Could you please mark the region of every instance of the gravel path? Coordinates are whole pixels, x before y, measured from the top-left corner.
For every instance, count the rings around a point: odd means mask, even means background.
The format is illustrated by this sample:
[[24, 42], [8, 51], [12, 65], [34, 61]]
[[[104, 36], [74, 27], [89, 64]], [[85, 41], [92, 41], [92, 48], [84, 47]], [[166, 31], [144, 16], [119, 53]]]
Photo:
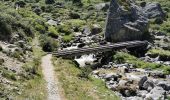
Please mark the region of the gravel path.
[[59, 94], [59, 87], [57, 86], [58, 82], [59, 81], [55, 80], [54, 69], [54, 67], [51, 60], [52, 56], [53, 55], [49, 54], [45, 56], [42, 58], [42, 66], [41, 64], [42, 68], [45, 81], [46, 79], [47, 84], [48, 98], [48, 100], [61, 100], [61, 98]]

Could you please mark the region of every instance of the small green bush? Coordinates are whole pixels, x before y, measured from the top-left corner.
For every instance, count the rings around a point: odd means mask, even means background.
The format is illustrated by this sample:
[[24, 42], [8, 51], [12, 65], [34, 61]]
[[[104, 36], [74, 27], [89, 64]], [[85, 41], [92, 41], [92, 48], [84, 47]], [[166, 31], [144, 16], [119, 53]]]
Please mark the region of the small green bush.
[[62, 25], [58, 27], [58, 32], [63, 33], [66, 35], [70, 35], [72, 33], [71, 26], [67, 25]]
[[15, 51], [10, 55], [15, 58], [20, 59], [20, 58], [23, 54], [23, 52], [19, 51]]
[[12, 72], [6, 69], [2, 68], [0, 68], [2, 71], [2, 76], [15, 81], [16, 79], [17, 81], [16, 77], [16, 74], [15, 74]]
[[89, 79], [89, 75], [92, 71], [91, 67], [89, 66], [84, 66], [86, 67], [81, 68], [81, 73], [79, 75], [78, 73], [78, 77], [82, 78]]
[[44, 35], [40, 37], [41, 46], [43, 50], [47, 52], [51, 52], [57, 49], [58, 45], [58, 41], [56, 41], [56, 40], [45, 35]]
[[69, 35], [67, 35], [63, 36], [63, 41], [65, 42], [69, 42], [73, 39], [73, 35], [71, 34]]
[[56, 28], [54, 26], [50, 26], [49, 28], [48, 26], [48, 31], [49, 33], [47, 34], [53, 38], [58, 38], [59, 33], [58, 33]]
[[[13, 20], [9, 18], [11, 17], [6, 17], [5, 15], [1, 16], [3, 15], [0, 15], [0, 39], [5, 40], [9, 40], [12, 33], [12, 27], [10, 23], [12, 23], [11, 20]], [[7, 16], [8, 16], [8, 15], [7, 14]]]
[[155, 69], [159, 69], [164, 71], [164, 73], [169, 74], [170, 73], [170, 69], [169, 66], [167, 66], [160, 64], [153, 63], [147, 62], [140, 60], [137, 58], [127, 53], [121, 52], [117, 52], [113, 57], [114, 59], [113, 60], [114, 62], [118, 62], [118, 63], [122, 61], [123, 59], [123, 63], [126, 62], [127, 62], [134, 65], [134, 67], [139, 68], [148, 68]]

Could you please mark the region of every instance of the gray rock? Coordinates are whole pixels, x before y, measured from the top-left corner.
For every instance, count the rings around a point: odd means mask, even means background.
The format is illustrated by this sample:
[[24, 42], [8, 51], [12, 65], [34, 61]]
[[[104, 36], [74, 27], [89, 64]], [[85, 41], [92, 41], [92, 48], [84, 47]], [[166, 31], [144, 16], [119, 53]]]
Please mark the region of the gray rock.
[[147, 94], [145, 99], [158, 100], [164, 100], [165, 98], [165, 94], [166, 94], [164, 89], [161, 87], [155, 87], [150, 91], [151, 92]]
[[83, 29], [82, 33], [88, 35], [92, 34], [91, 33], [91, 31], [89, 27], [87, 26], [86, 25]]
[[121, 5], [119, 4], [117, 0], [111, 0], [110, 6], [109, 10], [108, 15], [106, 26], [105, 35], [105, 39], [108, 41], [123, 41], [132, 40], [141, 39], [144, 33], [146, 33], [148, 30], [148, 21], [147, 16], [143, 11], [142, 7], [135, 5], [135, 3], [130, 3], [128, 11], [123, 9]]
[[170, 82], [164, 81], [160, 81], [157, 85], [163, 88], [164, 90], [169, 91], [170, 91]]
[[100, 73], [98, 72], [100, 71], [96, 70], [91, 73], [94, 75], [98, 75]]
[[141, 90], [137, 92], [137, 95], [141, 97], [145, 98], [145, 97], [148, 92], [149, 91], [143, 90]]
[[151, 76], [155, 78], [166, 78], [166, 74], [164, 73], [162, 72], [164, 71], [154, 71], [150, 73], [150, 77]]
[[145, 81], [142, 87], [144, 87], [142, 88], [149, 91], [154, 88], [154, 83], [152, 81], [146, 80], [148, 81]]
[[118, 84], [120, 86], [126, 86], [128, 82], [129, 81], [124, 80], [120, 80]]
[[127, 97], [124, 99], [122, 100], [143, 100], [143, 98], [141, 97], [134, 96], [132, 97]]
[[148, 76], [143, 76], [145, 77], [142, 77], [138, 83], [139, 88], [142, 89], [143, 89], [143, 84], [148, 80], [147, 77]]
[[100, 11], [100, 10], [107, 11], [109, 8], [109, 2], [107, 3], [100, 3], [96, 5], [95, 6], [96, 9]]
[[107, 81], [113, 80], [117, 80], [118, 78], [117, 74], [116, 76], [115, 73], [111, 73], [106, 75], [105, 75], [104, 79]]
[[118, 86], [117, 84], [113, 84], [109, 85], [111, 84], [106, 84], [106, 86], [107, 88], [112, 90], [115, 91]]
[[127, 9], [126, 10], [124, 9], [125, 7], [119, 4], [118, 1], [119, 0], [111, 0], [110, 6], [108, 14], [106, 26], [105, 33], [105, 39], [112, 42], [133, 40], [140, 40], [145, 38], [149, 35], [146, 34], [144, 34], [148, 32], [149, 25], [148, 23], [148, 19], [153, 18], [157, 18], [156, 21], [160, 23], [161, 21], [165, 19], [166, 15], [161, 8], [160, 4], [158, 3], [143, 3], [142, 6], [143, 7], [136, 5], [136, 3], [130, 1], [126, 1], [127, 5], [126, 6]]
[[119, 85], [118, 90], [124, 97], [127, 97], [136, 96], [136, 89], [132, 88], [134, 87], [126, 86], [120, 86]]
[[148, 18], [160, 18], [165, 19], [166, 15], [163, 11], [160, 4], [158, 3], [147, 3], [144, 9], [144, 12], [147, 14]]
[[57, 26], [59, 22], [57, 21], [55, 21], [51, 19], [46, 22], [50, 25], [54, 25]]

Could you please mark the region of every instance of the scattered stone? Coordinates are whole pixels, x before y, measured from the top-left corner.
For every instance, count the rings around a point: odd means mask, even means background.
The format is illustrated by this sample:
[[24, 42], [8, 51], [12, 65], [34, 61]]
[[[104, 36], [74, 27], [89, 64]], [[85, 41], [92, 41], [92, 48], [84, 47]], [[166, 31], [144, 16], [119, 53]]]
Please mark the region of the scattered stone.
[[100, 73], [98, 72], [100, 71], [96, 70], [92, 72], [92, 74], [97, 75]]
[[109, 8], [109, 2], [107, 3], [100, 3], [95, 6], [96, 9], [100, 11], [100, 10], [107, 11]]
[[158, 100], [164, 100], [165, 98], [165, 94], [166, 94], [164, 89], [161, 87], [155, 87], [150, 91], [151, 92], [147, 94], [145, 99]]
[[52, 25], [56, 26], [60, 23], [57, 21], [55, 21], [51, 19], [46, 22], [50, 25]]
[[143, 84], [148, 80], [147, 77], [148, 76], [143, 76], [145, 77], [142, 77], [138, 83], [139, 88], [142, 89], [143, 88]]
[[148, 94], [148, 91], [144, 90], [141, 90], [137, 92], [137, 95], [144, 98], [146, 97], [146, 94]]
[[132, 87], [128, 86], [120, 86], [120, 88], [119, 86], [117, 90], [125, 97], [136, 96], [136, 89]]
[[166, 78], [166, 75], [161, 71], [154, 71], [150, 73], [150, 77], [151, 76], [155, 78]]
[[169, 91], [170, 91], [170, 82], [164, 81], [160, 81], [157, 85], [163, 88], [164, 90]]
[[126, 86], [128, 82], [129, 81], [124, 80], [120, 80], [118, 84], [120, 86]]
[[111, 73], [109, 74], [108, 74], [103, 78], [107, 81], [109, 81], [113, 79], [114, 81], [115, 76], [116, 78], [115, 73]]
[[90, 28], [86, 26], [85, 28], [84, 26], [82, 33], [87, 35], [87, 36], [91, 34], [91, 32]]
[[146, 80], [148, 81], [145, 81], [142, 87], [144, 89], [149, 91], [154, 88], [154, 83], [152, 81]]
[[124, 99], [122, 100], [143, 100], [143, 98], [141, 97], [134, 96], [132, 97], [127, 97]]

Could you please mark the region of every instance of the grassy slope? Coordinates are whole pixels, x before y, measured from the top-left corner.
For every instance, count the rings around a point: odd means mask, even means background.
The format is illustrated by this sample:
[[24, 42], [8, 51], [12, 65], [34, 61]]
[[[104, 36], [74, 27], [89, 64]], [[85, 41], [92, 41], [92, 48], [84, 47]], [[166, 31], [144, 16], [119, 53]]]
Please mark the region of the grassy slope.
[[140, 68], [149, 68], [153, 69], [162, 70], [167, 74], [170, 74], [170, 67], [168, 66], [167, 66], [160, 64], [153, 63], [147, 62], [140, 60], [137, 58], [127, 53], [121, 52], [117, 52], [116, 55], [114, 55], [115, 62], [116, 61], [121, 63], [124, 62], [122, 63], [127, 62], [133, 64], [135, 67]]
[[18, 100], [23, 100], [27, 98], [27, 99], [32, 100], [46, 100], [47, 93], [45, 87], [46, 89], [45, 79], [44, 81], [43, 76], [41, 70], [41, 65], [40, 67], [41, 61], [41, 57], [42, 57], [44, 53], [41, 49], [42, 48], [38, 47], [39, 43], [38, 45], [38, 40], [36, 36], [35, 39], [34, 39], [32, 44], [33, 48], [33, 51], [34, 59], [29, 62], [26, 63], [27, 68], [28, 67], [30, 66], [31, 68], [33, 65], [36, 70], [38, 74], [39, 75], [34, 76], [34, 78], [27, 81], [22, 84], [25, 84], [24, 92], [20, 95], [15, 98]]
[[113, 92], [105, 87], [105, 83], [102, 81], [98, 79], [96, 79], [92, 77], [90, 77], [90, 80], [84, 79], [82, 79], [77, 76], [82, 71], [79, 68], [75, 67], [75, 66], [73, 62], [69, 60], [65, 60], [58, 58], [54, 58], [53, 60], [56, 68], [55, 69], [57, 76], [59, 79], [60, 84], [61, 82], [62, 87], [64, 90], [64, 92], [66, 99], [71, 100], [113, 100], [114, 97], [114, 100], [118, 100], [120, 99], [116, 96], [115, 96]]

